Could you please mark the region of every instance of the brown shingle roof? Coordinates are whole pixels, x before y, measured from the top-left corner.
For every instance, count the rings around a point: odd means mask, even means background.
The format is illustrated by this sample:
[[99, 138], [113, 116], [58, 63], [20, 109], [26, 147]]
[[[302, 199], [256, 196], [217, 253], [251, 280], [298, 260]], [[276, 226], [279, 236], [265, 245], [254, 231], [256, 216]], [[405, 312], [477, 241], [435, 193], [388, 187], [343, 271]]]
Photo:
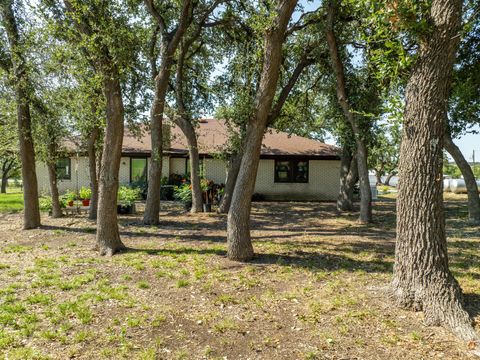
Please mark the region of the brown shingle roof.
[[[339, 148], [314, 140], [294, 135], [290, 135], [284, 132], [269, 129], [264, 136], [261, 152], [261, 156], [307, 156], [331, 158], [332, 157], [339, 158]], [[201, 155], [206, 155], [223, 151], [229, 135], [227, 128], [223, 121], [214, 119], [204, 119], [199, 122], [197, 129], [198, 139], [198, 147]], [[149, 154], [151, 150], [151, 139], [148, 131], [143, 130], [141, 137], [136, 137], [126, 129], [123, 144], [123, 152], [127, 154]], [[186, 140], [181, 131], [177, 126], [171, 126], [171, 133], [172, 137], [169, 149], [164, 149], [165, 154], [186, 154], [188, 149]]]

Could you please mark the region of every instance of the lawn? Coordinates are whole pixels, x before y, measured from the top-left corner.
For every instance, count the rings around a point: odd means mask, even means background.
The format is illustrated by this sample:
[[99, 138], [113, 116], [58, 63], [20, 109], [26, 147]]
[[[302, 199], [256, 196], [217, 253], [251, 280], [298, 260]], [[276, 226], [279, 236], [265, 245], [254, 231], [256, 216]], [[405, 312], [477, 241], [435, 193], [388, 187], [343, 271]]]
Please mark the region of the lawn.
[[6, 194], [0, 194], [0, 213], [17, 212], [23, 210], [23, 194], [19, 188], [6, 188], [8, 189]]
[[[394, 200], [376, 202], [374, 209], [375, 223], [367, 227], [356, 224], [356, 214], [339, 215], [331, 203], [255, 203], [252, 212], [252, 235], [257, 256], [251, 263], [243, 264], [226, 259], [225, 216], [210, 214], [193, 215], [185, 213], [175, 203], [163, 203], [160, 227], [143, 227], [140, 215], [120, 217], [122, 239], [130, 250], [110, 258], [98, 257], [93, 249], [95, 224], [82, 216], [56, 219], [42, 215], [43, 228], [22, 232], [20, 214], [0, 214], [0, 352], [10, 359], [76, 358], [83, 359], [453, 359], [467, 359], [466, 347], [442, 328], [424, 327], [421, 314], [396, 309], [383, 291], [391, 278], [395, 235]], [[465, 197], [447, 201], [449, 249], [452, 269], [464, 289], [469, 311], [478, 318], [480, 307], [480, 269], [478, 229], [466, 223]]]

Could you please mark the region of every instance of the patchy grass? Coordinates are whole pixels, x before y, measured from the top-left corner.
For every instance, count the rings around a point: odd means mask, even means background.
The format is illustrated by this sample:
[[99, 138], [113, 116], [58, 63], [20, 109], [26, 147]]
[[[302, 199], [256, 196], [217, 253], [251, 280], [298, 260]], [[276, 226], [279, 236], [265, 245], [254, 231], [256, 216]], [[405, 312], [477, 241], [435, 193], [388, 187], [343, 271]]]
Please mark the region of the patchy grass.
[[[213, 214], [186, 214], [178, 205], [162, 202], [161, 226], [149, 228], [141, 225], [141, 215], [120, 217], [121, 238], [130, 249], [111, 258], [98, 257], [93, 250], [95, 224], [82, 216], [53, 219], [43, 216], [44, 228], [21, 232], [21, 215], [5, 214], [0, 217], [0, 232], [3, 236], [0, 243], [0, 354], [9, 359], [59, 359], [68, 358], [91, 359], [362, 359], [467, 359], [466, 347], [443, 329], [423, 326], [421, 313], [402, 311], [391, 304], [383, 290], [390, 281], [394, 258], [395, 200], [386, 198], [374, 204], [375, 222], [367, 227], [356, 223], [357, 214], [338, 215], [331, 203], [255, 203], [252, 213], [252, 236], [257, 257], [247, 265], [226, 259], [225, 216]], [[480, 265], [478, 228], [468, 226], [464, 196], [446, 197], [448, 237], [451, 269], [465, 290], [468, 309], [479, 321], [480, 305]]]

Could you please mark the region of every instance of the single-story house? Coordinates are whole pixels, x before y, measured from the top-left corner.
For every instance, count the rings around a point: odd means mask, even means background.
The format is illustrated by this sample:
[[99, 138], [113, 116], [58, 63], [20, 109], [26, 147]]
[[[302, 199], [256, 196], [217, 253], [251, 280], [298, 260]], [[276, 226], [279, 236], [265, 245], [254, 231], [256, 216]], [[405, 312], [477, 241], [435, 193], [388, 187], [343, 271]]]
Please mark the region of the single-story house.
[[[337, 147], [314, 140], [269, 129], [264, 136], [255, 188], [254, 192], [263, 195], [266, 199], [279, 200], [335, 200], [339, 190], [340, 153]], [[226, 162], [218, 154], [222, 153], [229, 136], [229, 131], [223, 121], [214, 119], [201, 119], [197, 130], [202, 176], [219, 184], [224, 183], [226, 178]], [[127, 128], [124, 135], [119, 177], [120, 184], [127, 184], [147, 179], [151, 148], [150, 134], [145, 130], [135, 136]], [[170, 140], [164, 149], [162, 176], [173, 174], [186, 175], [189, 171], [187, 141], [177, 126], [168, 126]], [[79, 153], [58, 161], [57, 166], [59, 176], [58, 183], [59, 191], [76, 190], [83, 186], [89, 186], [88, 158], [85, 153]], [[37, 174], [40, 193], [49, 193], [48, 171], [44, 163], [37, 163]]]

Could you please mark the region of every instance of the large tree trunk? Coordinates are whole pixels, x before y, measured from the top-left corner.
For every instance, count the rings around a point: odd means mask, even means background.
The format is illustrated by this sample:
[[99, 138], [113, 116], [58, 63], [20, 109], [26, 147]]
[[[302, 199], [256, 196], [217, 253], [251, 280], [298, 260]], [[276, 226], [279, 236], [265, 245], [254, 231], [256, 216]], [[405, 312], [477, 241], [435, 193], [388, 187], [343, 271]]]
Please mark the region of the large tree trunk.
[[161, 175], [163, 150], [163, 141], [162, 128], [165, 99], [170, 73], [170, 65], [167, 70], [162, 69], [157, 76], [155, 82], [155, 92], [154, 99], [151, 110], [151, 125], [150, 127], [152, 148], [148, 176], [148, 185], [147, 196], [143, 220], [144, 224], [153, 225], [159, 225]]
[[468, 198], [469, 221], [473, 224], [480, 224], [480, 200], [477, 183], [471, 167], [464, 157], [457, 145], [453, 141], [449, 133], [446, 131], [444, 138], [444, 147], [452, 157], [462, 173], [466, 185]]
[[367, 159], [368, 153], [363, 133], [359, 126], [358, 121], [352, 110], [351, 105], [349, 104], [347, 95], [345, 74], [342, 60], [340, 58], [338, 46], [334, 30], [334, 21], [336, 6], [333, 1], [330, 0], [327, 21], [326, 32], [332, 66], [336, 77], [336, 88], [338, 101], [341, 107], [345, 117], [352, 129], [355, 138], [358, 170], [360, 185], [360, 209], [359, 222], [364, 223], [371, 223], [372, 217], [371, 192], [369, 180]]
[[271, 27], [265, 33], [265, 52], [262, 72], [255, 100], [255, 111], [247, 126], [246, 140], [241, 165], [232, 199], [227, 221], [227, 235], [228, 249], [227, 254], [229, 259], [241, 261], [245, 261], [253, 258], [253, 248], [250, 236], [250, 222], [251, 200], [255, 184], [262, 141], [269, 117], [277, 85], [282, 57], [282, 47], [285, 36], [286, 27], [297, 2], [296, 0], [283, 0], [278, 3], [276, 16]]
[[6, 31], [12, 55], [13, 70], [17, 108], [17, 116], [19, 139], [20, 156], [22, 167], [23, 197], [24, 199], [24, 218], [23, 229], [30, 229], [40, 227], [40, 214], [38, 198], [38, 188], [35, 164], [35, 154], [32, 134], [28, 87], [29, 87], [29, 82], [23, 50], [20, 40], [16, 21], [12, 7], [14, 1], [2, 1], [1, 6], [3, 24]]
[[59, 193], [57, 183], [57, 177], [56, 166], [55, 162], [49, 161], [47, 164], [49, 180], [51, 196], [52, 200], [52, 218], [59, 218], [63, 216], [63, 215], [59, 199]]
[[340, 191], [337, 200], [337, 209], [340, 211], [353, 211], [353, 207], [354, 201], [353, 202], [354, 187], [358, 179], [358, 167], [357, 163], [356, 154], [352, 155], [350, 151], [344, 148], [342, 158], [340, 174]]
[[106, 128], [104, 138], [104, 143], [99, 182], [99, 195], [97, 219], [97, 233], [96, 237], [97, 245], [100, 255], [106, 255], [110, 256], [125, 247], [120, 238], [117, 217], [117, 196], [119, 184], [119, 171], [122, 147], [124, 126], [124, 110], [118, 70], [114, 65], [110, 65], [111, 68], [106, 73], [103, 81], [104, 93], [106, 100]]
[[190, 178], [192, 189], [192, 202], [191, 213], [203, 212], [203, 201], [200, 180], [200, 161], [196, 133], [191, 121], [176, 116], [175, 120], [176, 124], [180, 127], [187, 140], [189, 152], [190, 172]]
[[90, 187], [92, 195], [91, 194], [89, 213], [89, 219], [93, 220], [97, 220], [98, 194], [98, 186], [97, 163], [97, 157], [96, 144], [100, 133], [100, 129], [95, 125], [88, 139], [87, 148], [89, 164]]
[[449, 270], [443, 205], [442, 156], [446, 111], [451, 81], [451, 74], [459, 39], [458, 33], [461, 17], [462, 0], [433, 0], [430, 13], [430, 18], [432, 29], [420, 48], [418, 58], [412, 70], [406, 90], [406, 103], [400, 156], [399, 171], [400, 182], [397, 204], [397, 233], [394, 275], [391, 287], [394, 300], [400, 307], [416, 310], [423, 310], [425, 323], [429, 325], [444, 325], [463, 340], [478, 339], [469, 316], [463, 307], [461, 288]]
[[223, 195], [217, 210], [217, 213], [228, 213], [230, 208], [233, 194], [240, 169], [242, 161], [243, 152], [240, 148], [236, 153], [232, 155], [228, 162], [226, 178], [225, 186]]
[[144, 224], [153, 225], [159, 225], [161, 175], [163, 150], [162, 126], [166, 95], [170, 78], [171, 69], [175, 52], [191, 20], [190, 15], [191, 0], [184, 0], [182, 6], [182, 13], [179, 20], [179, 24], [177, 28], [173, 33], [169, 33], [165, 26], [162, 16], [155, 8], [153, 1], [146, 0], [145, 3], [148, 9], [162, 30], [162, 50], [160, 70], [156, 73], [156, 59], [153, 51], [150, 57], [155, 84], [155, 92], [150, 114], [151, 132], [151, 143], [152, 149], [149, 169], [147, 197], [143, 220]]

